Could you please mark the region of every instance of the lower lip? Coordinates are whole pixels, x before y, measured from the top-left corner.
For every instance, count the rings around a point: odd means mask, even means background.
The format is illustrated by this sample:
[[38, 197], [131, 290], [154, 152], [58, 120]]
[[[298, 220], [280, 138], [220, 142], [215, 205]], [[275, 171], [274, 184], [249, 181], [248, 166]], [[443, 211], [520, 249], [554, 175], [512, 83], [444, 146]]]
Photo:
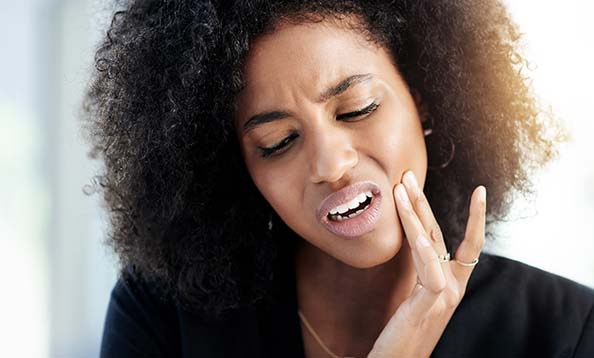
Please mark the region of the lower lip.
[[374, 195], [368, 208], [364, 211], [355, 217], [338, 222], [338, 221], [329, 220], [327, 216], [322, 219], [322, 223], [328, 230], [336, 235], [349, 239], [357, 238], [373, 230], [381, 214], [381, 195]]

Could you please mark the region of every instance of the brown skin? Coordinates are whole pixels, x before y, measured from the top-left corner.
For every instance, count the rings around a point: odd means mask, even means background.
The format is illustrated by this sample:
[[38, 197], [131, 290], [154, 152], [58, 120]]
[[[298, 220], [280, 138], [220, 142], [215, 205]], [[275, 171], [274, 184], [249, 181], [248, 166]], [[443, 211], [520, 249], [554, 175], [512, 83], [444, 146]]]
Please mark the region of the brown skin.
[[[402, 180], [404, 173], [411, 169], [422, 188], [427, 168], [427, 157], [421, 123], [415, 101], [386, 50], [364, 40], [362, 36], [335, 23], [325, 22], [316, 24], [282, 25], [273, 32], [254, 41], [244, 67], [246, 87], [237, 98], [236, 122], [243, 156], [254, 183], [285, 223], [303, 239], [296, 260], [298, 306], [327, 346], [336, 354], [356, 356], [429, 356], [461, 298], [472, 269], [451, 263], [438, 263], [436, 255], [446, 253], [437, 225], [426, 200], [414, 200], [414, 209], [406, 210], [394, 195], [394, 189]], [[331, 233], [316, 218], [316, 209], [328, 194], [361, 180], [372, 180], [382, 189], [381, 216], [374, 230], [358, 238], [349, 240]], [[484, 215], [476, 215], [472, 238], [462, 243], [458, 259], [469, 262], [479, 254], [484, 234]], [[349, 76], [370, 73], [369, 79], [353, 85], [341, 94], [321, 102], [316, 101], [323, 91]], [[246, 132], [242, 130], [246, 121], [254, 115], [272, 111], [288, 112], [288, 117], [260, 125]], [[305, 352], [308, 357], [328, 356], [302, 325]], [[292, 134], [299, 135], [276, 155], [264, 159], [258, 147], [271, 147]], [[336, 116], [362, 109], [374, 101], [380, 106], [369, 114], [343, 121]], [[414, 243], [420, 233], [433, 240], [431, 246], [419, 249]], [[475, 189], [470, 213], [484, 213], [484, 205], [480, 205]], [[425, 198], [421, 190], [412, 188], [410, 184], [406, 186], [411, 198]], [[418, 276], [424, 286], [415, 286]]]

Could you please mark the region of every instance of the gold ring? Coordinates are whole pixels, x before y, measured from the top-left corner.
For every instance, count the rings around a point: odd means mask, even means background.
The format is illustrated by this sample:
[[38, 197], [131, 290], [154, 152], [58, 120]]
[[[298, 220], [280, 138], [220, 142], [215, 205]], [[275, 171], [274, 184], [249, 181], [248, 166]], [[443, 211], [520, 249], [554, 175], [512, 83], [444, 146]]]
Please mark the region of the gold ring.
[[453, 260], [456, 261], [459, 265], [467, 267], [472, 267], [476, 265], [479, 261], [479, 259], [478, 257], [473, 260], [473, 261], [469, 263], [463, 262], [457, 259]]
[[441, 263], [450, 261], [450, 254], [449, 252], [445, 255], [438, 255], [439, 260]]

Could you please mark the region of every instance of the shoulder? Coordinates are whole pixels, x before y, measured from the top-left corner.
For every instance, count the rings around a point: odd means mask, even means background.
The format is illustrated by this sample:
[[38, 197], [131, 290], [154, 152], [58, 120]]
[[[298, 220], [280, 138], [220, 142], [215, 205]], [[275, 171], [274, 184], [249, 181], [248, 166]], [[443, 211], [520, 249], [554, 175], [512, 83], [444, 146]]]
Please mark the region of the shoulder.
[[581, 315], [590, 311], [594, 305], [594, 289], [566, 278], [512, 259], [492, 254], [481, 254], [481, 261], [472, 275], [468, 287], [468, 296], [489, 294], [493, 304], [504, 305], [524, 306], [524, 308], [536, 311], [542, 310], [567, 314], [570, 309]]
[[474, 343], [464, 345], [466, 351], [458, 356], [471, 356], [479, 353], [492, 352], [492, 356], [544, 356], [577, 357], [594, 356], [594, 312], [594, 289], [560, 276], [515, 260], [496, 255], [483, 253], [470, 279], [465, 296], [451, 320], [447, 330], [449, 337], [443, 337], [447, 343], [443, 348], [452, 348], [455, 341], [463, 340]]
[[175, 351], [173, 342], [179, 340], [179, 333], [176, 307], [170, 303], [156, 284], [144, 281], [129, 267], [121, 271], [120, 276], [111, 293], [104, 326], [101, 348], [101, 357], [138, 356], [177, 356], [179, 352]]
[[[250, 311], [238, 310], [215, 317], [185, 309], [156, 282], [145, 280], [128, 266], [121, 273], [112, 291], [105, 320], [100, 354], [101, 358], [122, 357], [193, 357], [199, 356], [218, 357], [229, 356], [228, 352], [236, 348], [229, 345], [235, 339], [244, 337], [247, 330], [254, 330], [255, 320]], [[240, 348], [246, 350], [246, 344], [242, 344]]]

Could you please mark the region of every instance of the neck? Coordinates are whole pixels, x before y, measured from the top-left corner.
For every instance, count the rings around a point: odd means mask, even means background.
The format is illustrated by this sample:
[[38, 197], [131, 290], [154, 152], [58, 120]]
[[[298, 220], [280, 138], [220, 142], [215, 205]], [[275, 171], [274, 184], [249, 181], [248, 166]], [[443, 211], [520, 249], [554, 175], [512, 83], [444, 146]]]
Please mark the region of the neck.
[[[400, 304], [409, 296], [416, 282], [416, 273], [409, 247], [406, 241], [398, 252], [391, 260], [371, 268], [363, 269], [355, 268], [335, 259], [304, 240], [297, 252], [296, 261], [297, 295], [299, 308], [326, 346], [336, 354], [362, 356], [366, 356], [375, 341]], [[302, 329], [306, 351], [308, 343], [312, 345], [309, 349], [316, 351], [320, 349], [302, 323]]]

